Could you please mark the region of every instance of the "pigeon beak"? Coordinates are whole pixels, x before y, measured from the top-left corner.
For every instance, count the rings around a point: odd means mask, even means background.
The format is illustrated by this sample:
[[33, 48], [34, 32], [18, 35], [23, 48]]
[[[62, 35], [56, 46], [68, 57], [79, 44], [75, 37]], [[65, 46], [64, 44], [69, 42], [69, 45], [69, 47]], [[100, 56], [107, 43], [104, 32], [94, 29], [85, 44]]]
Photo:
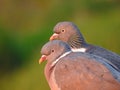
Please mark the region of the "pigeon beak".
[[47, 56], [46, 55], [42, 55], [40, 59], [39, 60], [39, 64], [40, 64], [44, 61], [45, 61]]
[[57, 39], [58, 38], [58, 34], [54, 33], [50, 38], [49, 40], [51, 41]]

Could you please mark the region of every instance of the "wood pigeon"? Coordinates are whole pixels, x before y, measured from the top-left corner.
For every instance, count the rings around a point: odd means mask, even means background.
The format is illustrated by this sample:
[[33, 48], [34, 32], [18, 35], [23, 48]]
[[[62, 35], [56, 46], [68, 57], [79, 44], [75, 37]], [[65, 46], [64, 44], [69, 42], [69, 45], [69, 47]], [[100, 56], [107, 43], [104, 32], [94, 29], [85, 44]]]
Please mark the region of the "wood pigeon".
[[50, 40], [54, 40], [56, 39], [61, 40], [67, 43], [71, 46], [72, 50], [72, 51], [77, 52], [75, 51], [85, 52], [87, 53], [96, 55], [104, 58], [112, 63], [116, 66], [118, 71], [120, 71], [120, 55], [119, 55], [115, 53], [110, 51], [98, 46], [92, 45], [87, 43], [84, 38], [79, 29], [74, 23], [65, 21], [66, 22], [60, 22], [55, 26], [53, 32], [54, 30], [54, 34], [50, 37]]
[[120, 90], [120, 72], [117, 71], [112, 63], [105, 59], [101, 57], [94, 55], [86, 53], [80, 52], [73, 52], [67, 43], [64, 42], [60, 40], [52, 40], [54, 41], [50, 41], [47, 43], [42, 47], [41, 52], [42, 55], [39, 61], [39, 63], [41, 63], [46, 60], [47, 62], [46, 66], [45, 67], [45, 76], [49, 85], [51, 89], [52, 90]]

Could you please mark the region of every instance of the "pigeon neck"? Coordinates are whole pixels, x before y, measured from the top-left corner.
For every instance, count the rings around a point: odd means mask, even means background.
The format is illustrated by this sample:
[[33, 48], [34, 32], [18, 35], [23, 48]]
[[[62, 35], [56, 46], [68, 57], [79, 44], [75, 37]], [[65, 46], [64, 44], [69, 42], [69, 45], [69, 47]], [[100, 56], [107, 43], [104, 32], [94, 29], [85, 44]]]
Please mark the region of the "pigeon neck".
[[59, 60], [72, 52], [73, 51], [68, 51], [64, 53], [54, 61], [51, 63], [47, 63], [46, 67], [45, 68], [45, 73], [47, 81], [51, 80], [50, 79], [51, 74], [53, 71], [55, 66], [59, 61]]
[[73, 36], [69, 38], [71, 39], [68, 40], [68, 44], [72, 47], [71, 48], [75, 49], [80, 48], [84, 48], [88, 45], [87, 44], [84, 39], [82, 35], [83, 34], [78, 33], [80, 34], [71, 35]]
[[71, 53], [73, 51], [69, 51], [63, 54], [53, 62], [52, 61], [51, 67], [54, 67], [57, 62], [62, 58]]

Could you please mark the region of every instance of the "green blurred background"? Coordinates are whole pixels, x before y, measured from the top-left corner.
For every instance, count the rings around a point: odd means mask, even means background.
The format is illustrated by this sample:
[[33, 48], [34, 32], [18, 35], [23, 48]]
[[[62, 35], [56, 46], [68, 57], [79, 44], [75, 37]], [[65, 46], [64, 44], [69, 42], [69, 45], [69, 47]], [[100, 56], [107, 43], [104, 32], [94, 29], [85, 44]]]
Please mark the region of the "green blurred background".
[[40, 65], [39, 66], [38, 61], [40, 57], [40, 50], [43, 44], [44, 45], [49, 39], [50, 35], [52, 35], [52, 30], [54, 26], [57, 22], [64, 21], [71, 21], [75, 23], [81, 30], [81, 31], [85, 37], [86, 40], [92, 44], [101, 46], [117, 53], [120, 54], [120, 1], [118, 0], [49, 0], [51, 1], [45, 0], [0, 0], [0, 90], [50, 90], [44, 76], [44, 69], [45, 63], [44, 63]]

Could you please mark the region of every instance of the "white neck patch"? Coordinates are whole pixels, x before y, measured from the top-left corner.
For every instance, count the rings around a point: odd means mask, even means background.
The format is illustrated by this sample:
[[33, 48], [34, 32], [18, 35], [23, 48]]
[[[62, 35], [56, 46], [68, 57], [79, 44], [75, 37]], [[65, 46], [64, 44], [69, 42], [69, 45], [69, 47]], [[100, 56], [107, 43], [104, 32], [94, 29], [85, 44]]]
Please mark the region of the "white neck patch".
[[67, 52], [63, 54], [51, 64], [51, 67], [55, 65], [59, 60], [72, 52], [73, 51], [68, 51], [70, 52]]
[[73, 49], [74, 48], [70, 49], [74, 52], [86, 52], [86, 48], [85, 48]]

